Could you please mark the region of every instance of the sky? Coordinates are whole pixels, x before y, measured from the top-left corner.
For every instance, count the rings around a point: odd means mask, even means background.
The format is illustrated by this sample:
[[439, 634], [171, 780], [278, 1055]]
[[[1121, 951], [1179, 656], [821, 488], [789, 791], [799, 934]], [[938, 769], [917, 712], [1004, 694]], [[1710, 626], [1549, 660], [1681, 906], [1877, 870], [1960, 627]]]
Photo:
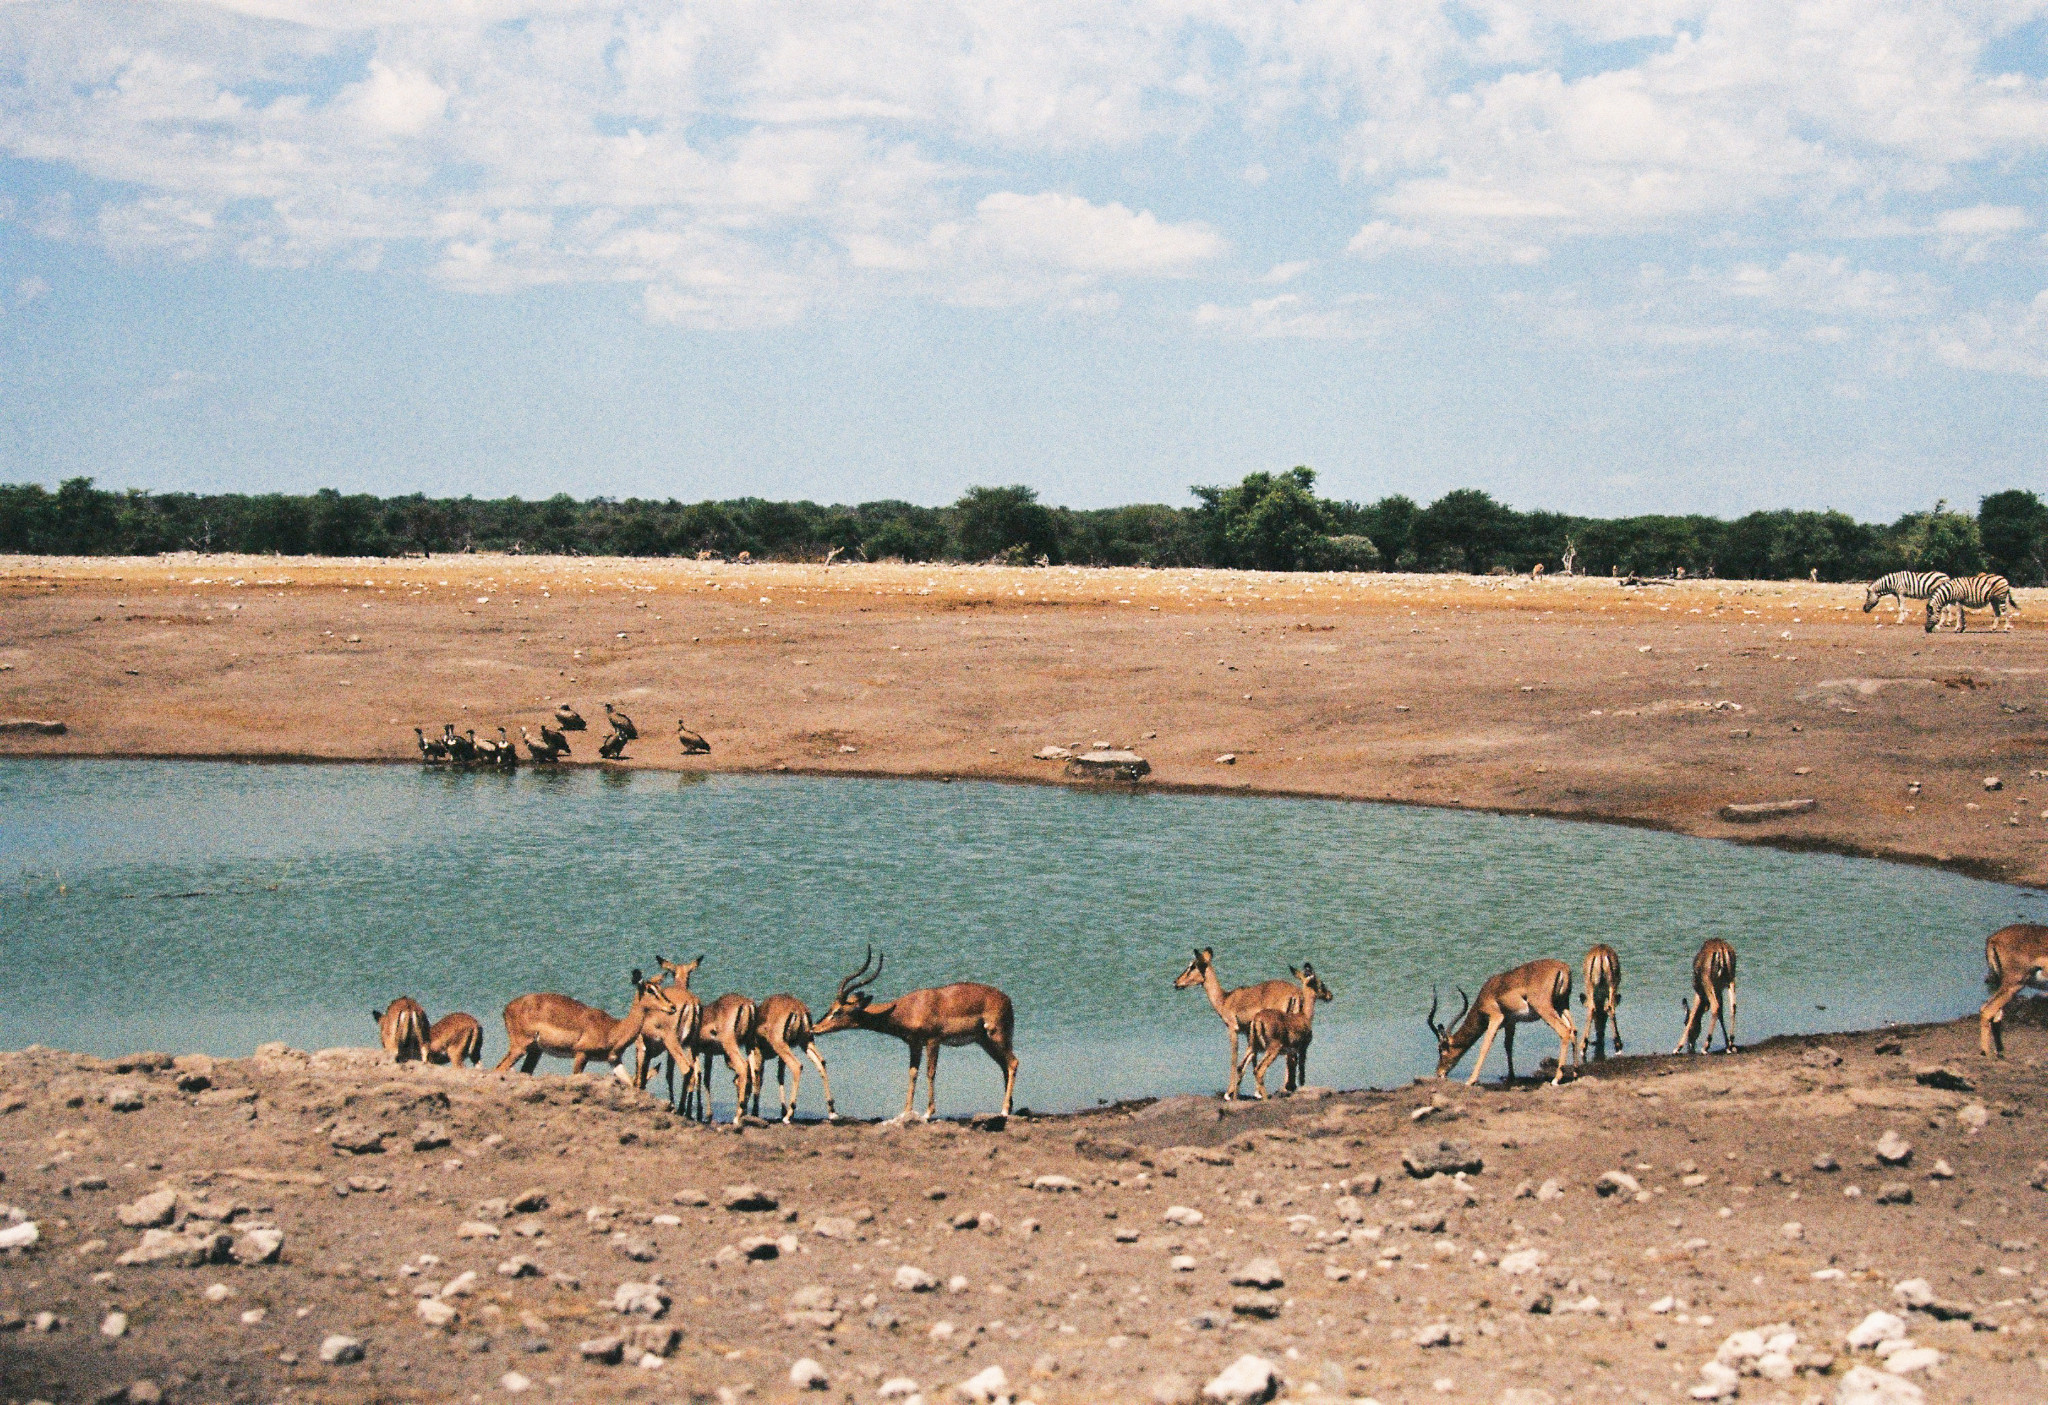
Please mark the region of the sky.
[[1188, 502], [1187, 487], [1308, 463], [1327, 493], [1361, 500], [1479, 486], [1516, 505], [1594, 514], [1834, 506], [1871, 521], [2012, 486], [2048, 489], [2048, 0], [1033, 0], [776, 0], [624, 5], [603, 0], [188, 0], [184, 3], [0, 0], [0, 480], [205, 491], [288, 491], [949, 501], [971, 484], [1028, 483], [1054, 503]]

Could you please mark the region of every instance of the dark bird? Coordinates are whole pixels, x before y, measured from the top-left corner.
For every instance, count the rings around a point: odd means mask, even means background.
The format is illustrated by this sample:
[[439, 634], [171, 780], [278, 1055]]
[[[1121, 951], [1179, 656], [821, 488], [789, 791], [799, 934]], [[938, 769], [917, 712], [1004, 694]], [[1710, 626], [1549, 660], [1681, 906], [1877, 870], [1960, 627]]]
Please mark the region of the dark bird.
[[499, 735], [497, 758], [499, 765], [515, 768], [518, 764], [518, 748], [511, 741], [505, 727], [501, 725], [497, 728]]
[[540, 729], [543, 742], [557, 755], [571, 755], [571, 748], [562, 732], [543, 723]]
[[603, 704], [608, 720], [615, 731], [627, 741], [635, 740], [638, 736], [637, 729], [631, 718], [622, 712], [615, 710], [611, 703], [607, 702]]
[[473, 728], [466, 734], [470, 742], [472, 755], [475, 760], [487, 764], [498, 764], [498, 743], [487, 738], [480, 740], [475, 740]]
[[624, 733], [614, 731], [600, 743], [599, 754], [603, 759], [614, 760], [622, 758], [629, 740]]
[[467, 763], [476, 759], [477, 753], [473, 730], [465, 734], [458, 734], [453, 730], [452, 724], [448, 724], [447, 743], [452, 758], [459, 763]]
[[579, 731], [587, 729], [585, 721], [571, 705], [564, 703], [555, 709], [555, 719], [561, 731]]
[[[523, 725], [521, 729], [522, 740], [532, 760], [537, 763], [554, 763], [557, 759], [558, 753], [550, 742], [535, 742]], [[547, 729], [543, 727], [544, 736]]]
[[681, 718], [677, 721], [677, 736], [683, 754], [710, 754], [711, 746], [703, 736], [689, 729]]
[[438, 763], [446, 760], [448, 753], [447, 746], [443, 740], [426, 738], [422, 728], [415, 726], [414, 729], [423, 760], [429, 763]]

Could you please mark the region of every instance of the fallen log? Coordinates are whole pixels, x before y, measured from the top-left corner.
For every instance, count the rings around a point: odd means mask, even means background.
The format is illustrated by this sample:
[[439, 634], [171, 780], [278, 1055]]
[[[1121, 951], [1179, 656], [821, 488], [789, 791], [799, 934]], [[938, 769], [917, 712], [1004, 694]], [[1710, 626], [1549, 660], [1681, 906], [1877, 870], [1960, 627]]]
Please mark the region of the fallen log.
[[0, 734], [63, 735], [68, 731], [67, 724], [61, 721], [28, 719], [0, 719]]

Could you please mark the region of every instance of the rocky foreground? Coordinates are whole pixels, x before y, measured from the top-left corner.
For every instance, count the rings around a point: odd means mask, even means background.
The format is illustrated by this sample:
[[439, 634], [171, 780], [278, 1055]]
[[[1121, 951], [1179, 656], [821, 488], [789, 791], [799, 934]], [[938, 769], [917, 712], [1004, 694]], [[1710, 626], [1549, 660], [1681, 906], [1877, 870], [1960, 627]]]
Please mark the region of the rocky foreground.
[[1977, 1058], [1975, 1023], [1774, 1042], [1734, 1057], [1620, 1059], [1563, 1088], [1440, 1085], [1235, 1105], [1199, 1098], [991, 1125], [692, 1127], [606, 1076], [531, 1078], [387, 1063], [359, 1049], [307, 1055], [275, 1044], [240, 1062], [147, 1055], [110, 1061], [33, 1048], [0, 1060], [0, 1400], [152, 1402], [844, 1399], [858, 1401], [1377, 1399], [1539, 1405], [1552, 1401], [2037, 1402], [2048, 1398], [2048, 1284], [2039, 1274], [2047, 1192], [2041, 1029], [2013, 1018], [2006, 1064]]

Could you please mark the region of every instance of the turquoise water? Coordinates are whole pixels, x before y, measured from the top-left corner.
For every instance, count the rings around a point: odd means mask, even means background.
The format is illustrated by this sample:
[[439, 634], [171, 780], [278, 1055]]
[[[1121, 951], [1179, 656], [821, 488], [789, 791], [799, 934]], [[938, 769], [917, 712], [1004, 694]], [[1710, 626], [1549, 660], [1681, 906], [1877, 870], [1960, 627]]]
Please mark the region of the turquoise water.
[[[1982, 937], [2012, 919], [2048, 920], [2042, 893], [1872, 861], [1751, 849], [1616, 827], [1346, 803], [921, 782], [529, 770], [510, 776], [391, 767], [0, 761], [0, 1048], [37, 1042], [112, 1055], [142, 1048], [238, 1055], [271, 1038], [307, 1048], [375, 1041], [369, 1011], [400, 992], [483, 1021], [488, 1064], [505, 1049], [499, 1011], [517, 993], [555, 989], [619, 1012], [632, 966], [707, 953], [697, 991], [797, 992], [819, 1013], [870, 942], [889, 956], [876, 996], [969, 977], [1002, 986], [1017, 1002], [1020, 1104], [1047, 1111], [1129, 1096], [1214, 1091], [1224, 1083], [1225, 1035], [1200, 992], [1171, 989], [1193, 945], [1214, 945], [1226, 985], [1249, 983], [1309, 958], [1338, 996], [1318, 1009], [1311, 1079], [1341, 1086], [1394, 1083], [1433, 1068], [1424, 1020], [1432, 980], [1474, 989], [1488, 972], [1545, 954], [1576, 962], [1593, 940], [1611, 941], [1625, 962], [1624, 1028], [1633, 1048], [1670, 1049], [1694, 949], [1707, 934], [1730, 938], [1741, 952], [1741, 1037], [1955, 1016], [1982, 1000]], [[901, 1105], [902, 1046], [854, 1031], [823, 1040], [842, 1112], [891, 1114]], [[986, 1056], [969, 1047], [942, 1056], [941, 1112], [991, 1108], [1001, 1084]], [[1523, 1072], [1546, 1052], [1533, 1029], [1520, 1041]], [[814, 1074], [806, 1076], [804, 1111], [822, 1111]]]

